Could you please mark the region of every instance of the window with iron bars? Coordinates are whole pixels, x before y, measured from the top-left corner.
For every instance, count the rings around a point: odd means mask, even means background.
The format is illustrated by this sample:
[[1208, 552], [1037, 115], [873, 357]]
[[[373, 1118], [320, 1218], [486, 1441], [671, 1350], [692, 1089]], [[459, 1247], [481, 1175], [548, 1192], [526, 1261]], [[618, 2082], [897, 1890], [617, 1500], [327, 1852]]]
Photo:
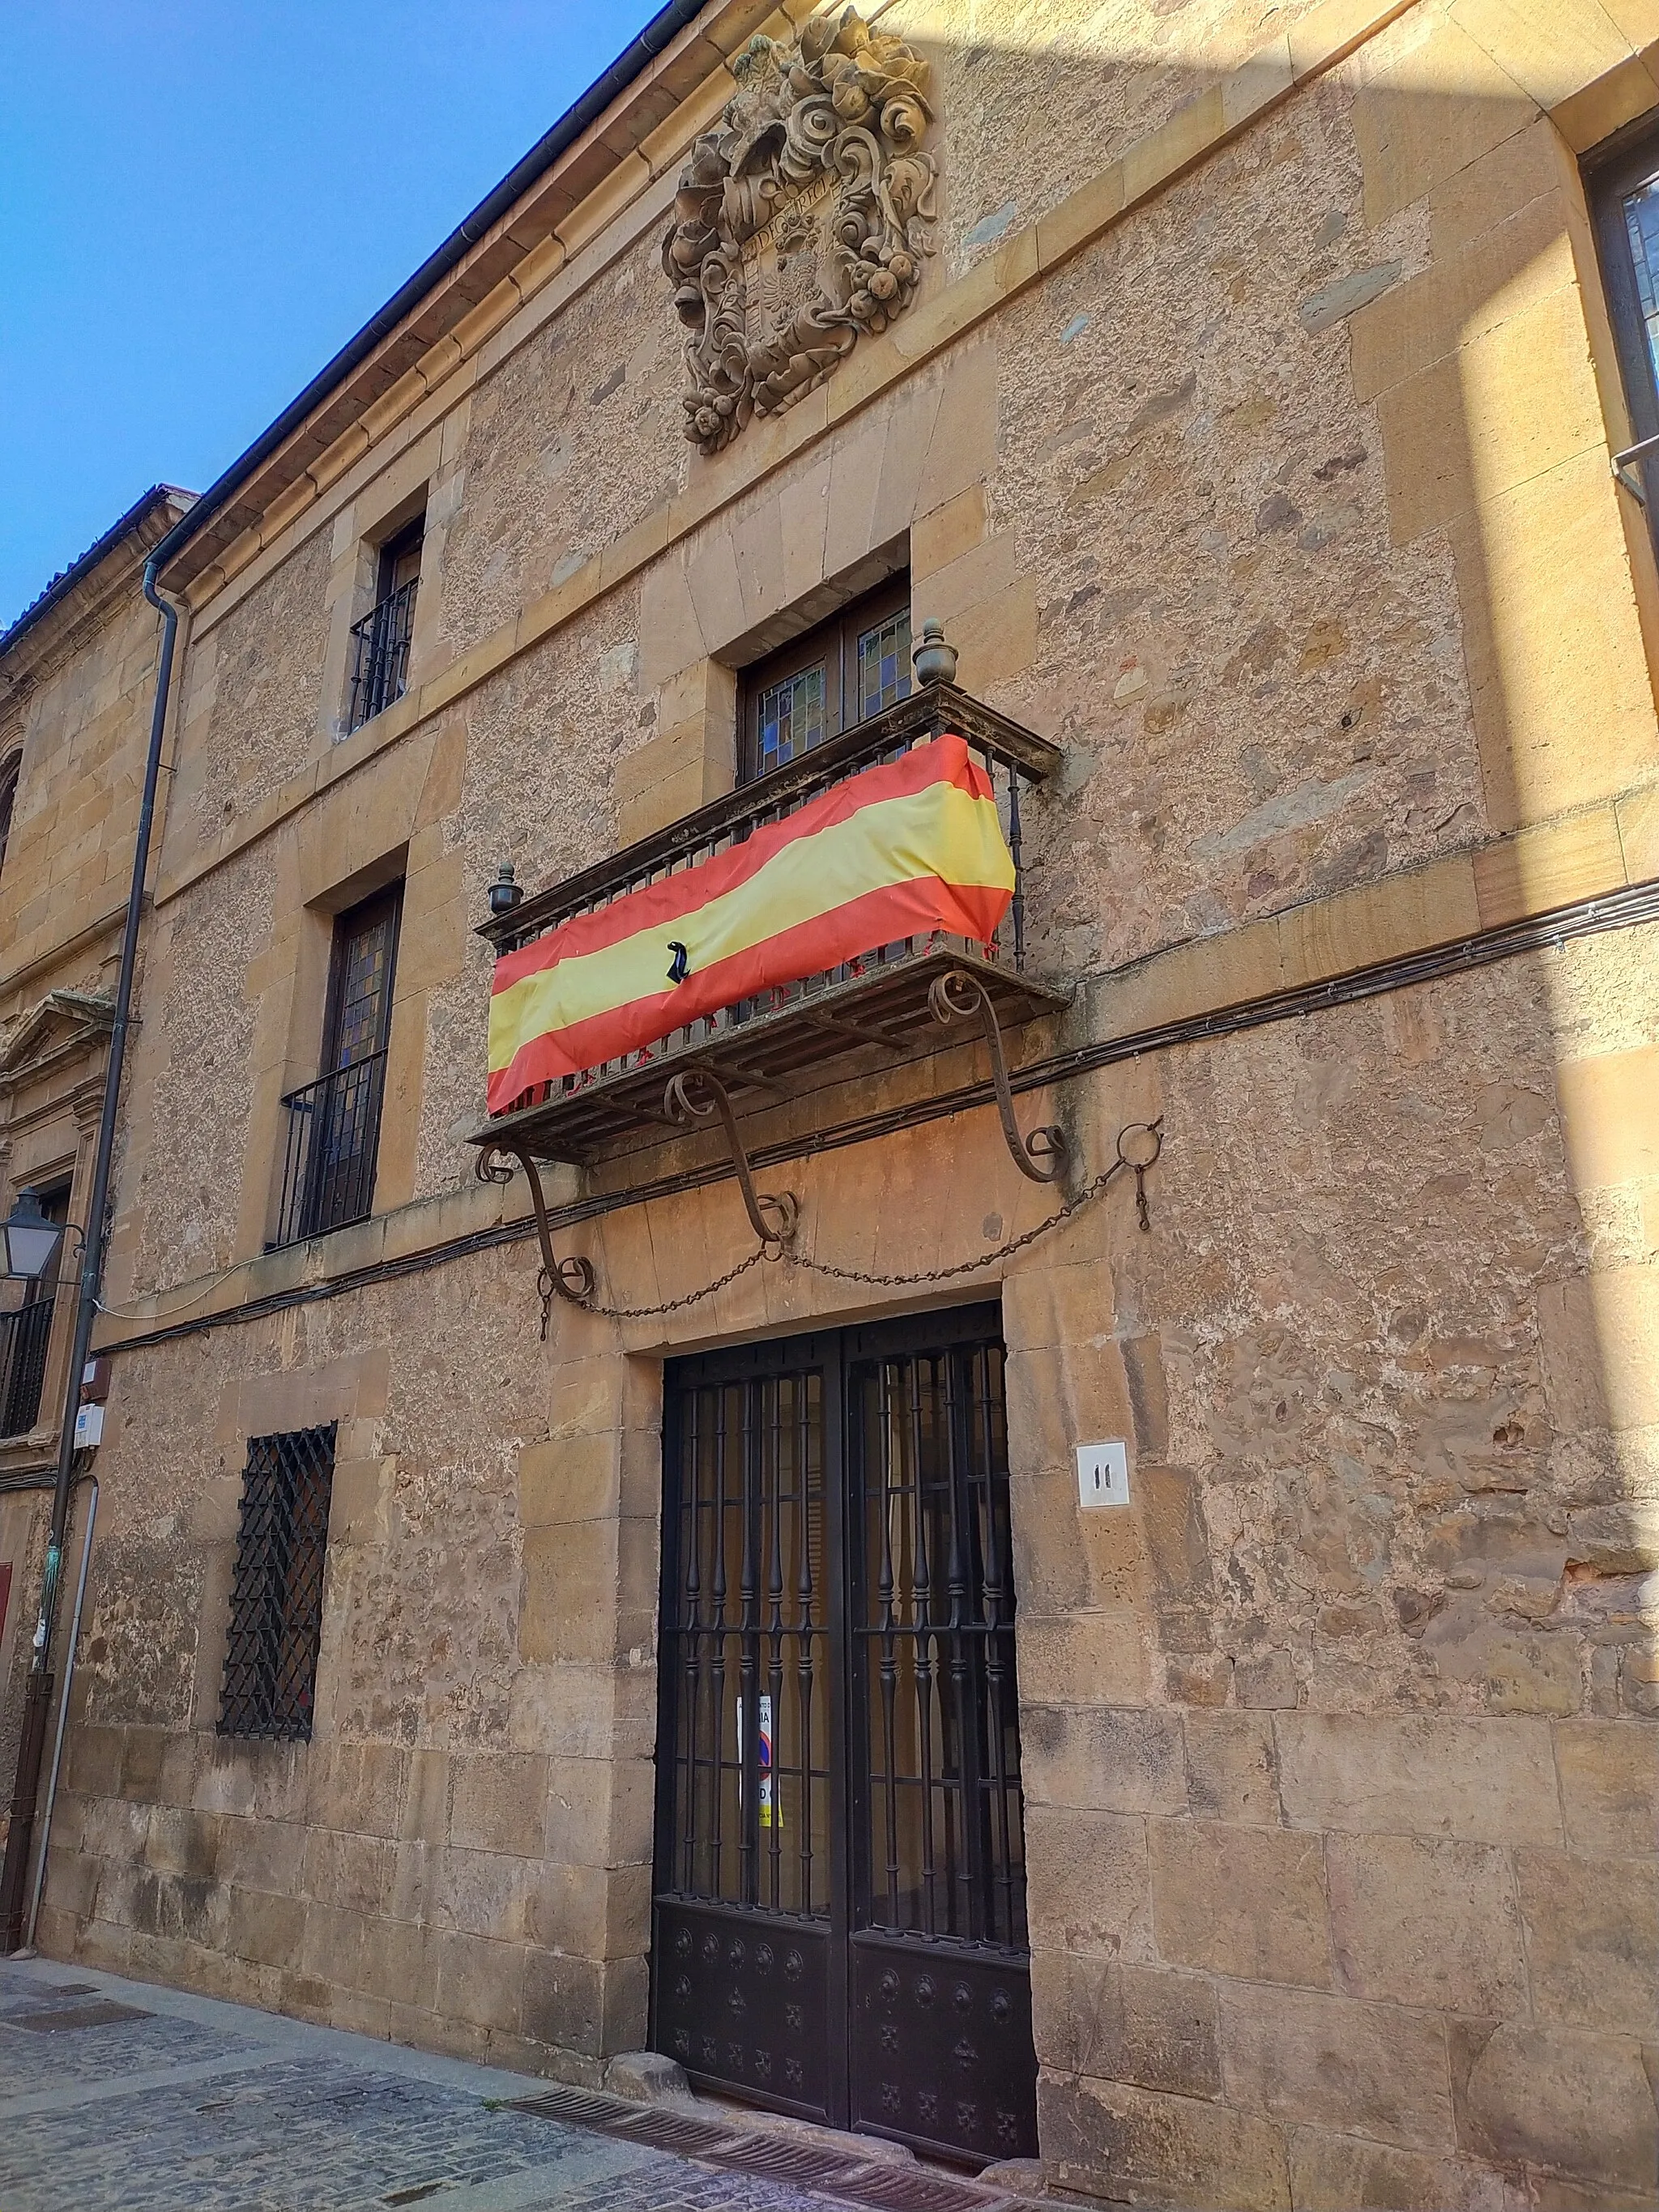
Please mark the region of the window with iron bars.
[[1645, 506], [1649, 530], [1659, 545], [1659, 129], [1651, 112], [1599, 145], [1584, 159], [1583, 170], [1597, 234], [1603, 279], [1628, 410], [1630, 442], [1620, 455], [1620, 479]]
[[313, 1733], [315, 1682], [320, 1640], [327, 1531], [335, 1455], [336, 1424], [250, 1439], [240, 1510], [218, 1729], [219, 1735], [307, 1741]]
[[13, 822], [22, 756], [19, 750], [0, 763], [0, 869], [3, 867]]
[[348, 735], [398, 700], [405, 693], [423, 536], [423, 519], [418, 519], [386, 542], [379, 550], [376, 605], [352, 627], [351, 686], [347, 720]]
[[[22, 1435], [32, 1430], [39, 1419], [51, 1338], [63, 1244], [61, 1239], [45, 1277], [11, 1286], [22, 1293], [19, 1305], [0, 1312], [0, 1438]], [[33, 1194], [46, 1220], [60, 1224], [67, 1224], [70, 1188], [66, 1182], [54, 1189], [36, 1190]]]
[[372, 1211], [385, 1081], [402, 887], [395, 884], [335, 920], [320, 1075], [317, 1080], [283, 1097], [289, 1118], [276, 1231], [266, 1249], [276, 1249], [365, 1219]]

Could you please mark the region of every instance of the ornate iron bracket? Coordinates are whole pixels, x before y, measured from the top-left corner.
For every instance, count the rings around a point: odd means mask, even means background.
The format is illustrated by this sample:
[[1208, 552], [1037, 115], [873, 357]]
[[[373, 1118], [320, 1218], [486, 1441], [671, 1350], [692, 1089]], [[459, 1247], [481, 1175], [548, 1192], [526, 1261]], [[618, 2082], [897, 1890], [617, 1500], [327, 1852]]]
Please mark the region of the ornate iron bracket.
[[706, 1121], [718, 1116], [723, 1126], [749, 1219], [769, 1256], [777, 1256], [795, 1235], [799, 1216], [799, 1202], [793, 1193], [763, 1194], [756, 1190], [750, 1167], [728, 1095], [721, 1082], [704, 1068], [692, 1068], [673, 1075], [665, 1087], [665, 1107], [671, 1118], [682, 1122]]
[[1042, 1125], [1023, 1139], [1017, 1122], [1001, 1035], [994, 1002], [981, 981], [964, 969], [953, 969], [938, 977], [930, 989], [929, 1004], [934, 1018], [944, 1025], [978, 1010], [989, 1050], [998, 1112], [1010, 1154], [1023, 1174], [1041, 1183], [1054, 1183], [1064, 1168], [1067, 1148], [1063, 1131], [1056, 1125]]
[[515, 1166], [523, 1168], [529, 1187], [543, 1260], [538, 1285], [542, 1304], [541, 1338], [545, 1342], [549, 1333], [553, 1297], [556, 1294], [584, 1308], [596, 1289], [596, 1274], [588, 1259], [574, 1254], [560, 1261], [555, 1255], [543, 1188], [533, 1157], [522, 1146], [495, 1143], [484, 1148], [479, 1155], [474, 1169], [479, 1181], [502, 1185], [511, 1181]]

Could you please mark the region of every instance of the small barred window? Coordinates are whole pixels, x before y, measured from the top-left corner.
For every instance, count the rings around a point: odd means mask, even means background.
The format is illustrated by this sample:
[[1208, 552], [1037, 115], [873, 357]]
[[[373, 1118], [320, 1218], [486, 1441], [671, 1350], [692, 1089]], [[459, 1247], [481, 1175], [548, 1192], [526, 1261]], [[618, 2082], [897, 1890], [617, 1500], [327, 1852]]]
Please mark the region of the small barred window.
[[250, 1439], [241, 1502], [218, 1732], [222, 1735], [305, 1741], [312, 1735], [336, 1431], [333, 1425]]

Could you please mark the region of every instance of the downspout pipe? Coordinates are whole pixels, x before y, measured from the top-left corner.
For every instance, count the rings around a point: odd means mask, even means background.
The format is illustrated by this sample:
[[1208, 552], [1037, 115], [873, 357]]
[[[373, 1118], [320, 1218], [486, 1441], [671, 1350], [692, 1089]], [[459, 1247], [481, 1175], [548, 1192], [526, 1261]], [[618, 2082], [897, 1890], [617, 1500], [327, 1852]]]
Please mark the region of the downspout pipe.
[[82, 1265], [71, 1355], [65, 1384], [43, 1583], [32, 1650], [3, 1867], [0, 1869], [0, 1956], [16, 1951], [22, 1941], [27, 1878], [53, 1681], [49, 1661], [75, 1479], [76, 1415], [102, 1283], [107, 1239], [106, 1218], [120, 1091], [178, 626], [178, 611], [156, 590], [159, 546], [146, 562], [143, 595], [161, 613], [162, 625], [153, 709], [123, 938], [92, 1183], [82, 1238]]
[[83, 1607], [100, 1492], [96, 1476], [88, 1474], [82, 1480], [89, 1493], [76, 1593], [64, 1656], [63, 1689], [59, 1696], [52, 1759], [33, 1877], [20, 1956], [33, 1955], [38, 1920], [46, 1876], [51, 1828], [58, 1790]]

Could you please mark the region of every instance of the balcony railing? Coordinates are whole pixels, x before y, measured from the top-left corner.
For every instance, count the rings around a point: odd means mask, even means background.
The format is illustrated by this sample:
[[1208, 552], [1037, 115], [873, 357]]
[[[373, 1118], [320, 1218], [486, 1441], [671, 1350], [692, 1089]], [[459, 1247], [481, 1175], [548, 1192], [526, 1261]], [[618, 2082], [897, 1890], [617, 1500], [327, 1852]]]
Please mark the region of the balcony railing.
[[0, 1316], [0, 1437], [23, 1435], [33, 1428], [39, 1414], [54, 1305], [52, 1298], [42, 1298]]
[[372, 1208], [386, 1055], [382, 1050], [287, 1095], [282, 1102], [288, 1114], [286, 1152], [276, 1232], [266, 1248], [272, 1250], [367, 1218]]
[[406, 684], [417, 580], [416, 577], [391, 593], [352, 627], [353, 657], [348, 729], [352, 732], [403, 696]]
[[860, 772], [951, 730], [964, 738], [989, 777], [1015, 866], [1016, 893], [992, 947], [936, 933], [886, 945], [862, 958], [732, 1005], [641, 1052], [537, 1087], [473, 1133], [481, 1146], [508, 1139], [545, 1159], [584, 1160], [617, 1138], [672, 1125], [663, 1106], [667, 1078], [690, 1067], [707, 1068], [732, 1093], [774, 1094], [784, 1082], [819, 1064], [872, 1046], [891, 1055], [945, 1042], [930, 1012], [929, 991], [941, 973], [966, 967], [982, 981], [1004, 1025], [1063, 1006], [1069, 995], [1025, 970], [1022, 792], [1051, 775], [1061, 759], [1060, 749], [945, 684], [934, 684], [616, 855], [568, 878], [482, 927], [499, 953], [525, 945], [563, 923], [714, 856]]

